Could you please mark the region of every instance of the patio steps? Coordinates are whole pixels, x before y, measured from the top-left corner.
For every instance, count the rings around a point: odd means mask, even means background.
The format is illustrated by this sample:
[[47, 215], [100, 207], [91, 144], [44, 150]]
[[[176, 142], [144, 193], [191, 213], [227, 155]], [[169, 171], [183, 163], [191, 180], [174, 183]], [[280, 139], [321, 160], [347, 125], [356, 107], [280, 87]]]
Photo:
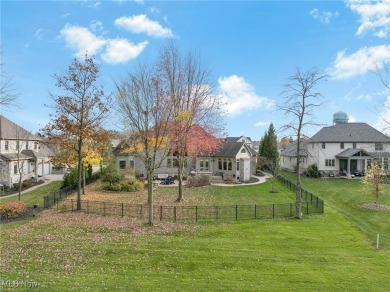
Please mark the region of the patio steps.
[[211, 178], [210, 183], [213, 184], [223, 184], [224, 182], [223, 178], [220, 176], [211, 176]]

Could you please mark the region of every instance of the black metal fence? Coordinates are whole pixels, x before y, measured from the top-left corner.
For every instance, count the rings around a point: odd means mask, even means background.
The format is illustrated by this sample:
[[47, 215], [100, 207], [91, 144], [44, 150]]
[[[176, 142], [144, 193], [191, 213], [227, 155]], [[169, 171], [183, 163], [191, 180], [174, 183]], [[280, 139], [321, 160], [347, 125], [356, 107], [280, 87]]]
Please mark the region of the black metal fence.
[[[60, 200], [61, 200], [74, 193], [77, 188], [77, 185], [73, 185], [56, 191], [44, 197], [44, 208], [48, 208], [54, 205]], [[95, 173], [90, 177], [85, 180], [86, 184], [89, 184], [95, 181], [100, 178], [100, 173]]]
[[[188, 221], [195, 222], [207, 220], [233, 220], [256, 219], [286, 218], [295, 216], [295, 203], [285, 203], [287, 204], [249, 205], [202, 206], [154, 206], [153, 210], [154, 218], [163, 221], [168, 221], [179, 222]], [[91, 201], [81, 200], [81, 210], [86, 213], [91, 214], [97, 214], [105, 216], [114, 216], [143, 219], [148, 218], [149, 209], [148, 205], [140, 204], [115, 203], [109, 202]], [[306, 190], [302, 188], [302, 200], [301, 207], [302, 213], [307, 215], [320, 214], [324, 213], [324, 201]], [[45, 197], [45, 208], [47, 202], [48, 206], [57, 205], [57, 210], [66, 211], [76, 211], [76, 200], [70, 199], [62, 199], [75, 191], [73, 190], [61, 192]], [[291, 191], [295, 191], [296, 185], [283, 177], [278, 177], [279, 181], [288, 187]]]

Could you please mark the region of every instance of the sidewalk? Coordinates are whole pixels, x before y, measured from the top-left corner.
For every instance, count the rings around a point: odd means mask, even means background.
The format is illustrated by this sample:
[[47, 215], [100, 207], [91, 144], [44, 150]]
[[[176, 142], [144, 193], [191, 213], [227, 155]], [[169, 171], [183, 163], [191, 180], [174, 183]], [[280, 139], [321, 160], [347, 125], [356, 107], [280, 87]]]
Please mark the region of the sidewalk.
[[[62, 174], [60, 175], [46, 175], [43, 183], [32, 187], [22, 191], [21, 194], [23, 194], [27, 192], [29, 192], [33, 190], [49, 183], [55, 181], [61, 181], [63, 180], [63, 176]], [[0, 197], [0, 200], [4, 198], [8, 198], [17, 196], [20, 194], [16, 193], [14, 194]]]

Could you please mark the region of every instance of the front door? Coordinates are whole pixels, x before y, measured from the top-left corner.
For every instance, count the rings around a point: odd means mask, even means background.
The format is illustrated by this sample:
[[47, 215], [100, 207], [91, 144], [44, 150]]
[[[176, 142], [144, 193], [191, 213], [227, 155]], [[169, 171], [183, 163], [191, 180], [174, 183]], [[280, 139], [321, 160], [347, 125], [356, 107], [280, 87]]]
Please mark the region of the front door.
[[351, 160], [350, 163], [350, 172], [356, 172], [357, 170], [357, 160]]

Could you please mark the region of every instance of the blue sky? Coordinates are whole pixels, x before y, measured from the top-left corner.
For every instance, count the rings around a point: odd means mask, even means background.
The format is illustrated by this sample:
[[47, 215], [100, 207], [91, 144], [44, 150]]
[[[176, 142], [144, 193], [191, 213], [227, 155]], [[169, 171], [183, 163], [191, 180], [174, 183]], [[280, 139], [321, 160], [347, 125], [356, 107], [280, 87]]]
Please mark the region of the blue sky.
[[[49, 91], [55, 93], [56, 89], [52, 75], [64, 72], [74, 58], [87, 50], [101, 65], [101, 83], [107, 92], [114, 92], [114, 82], [123, 79], [127, 71], [131, 71], [138, 61], [147, 62], [155, 58], [160, 48], [172, 37], [182, 52], [196, 51], [213, 74], [213, 81], [221, 93], [226, 96], [228, 114], [225, 118], [227, 131], [230, 136], [245, 135], [259, 141], [272, 121], [277, 129], [292, 119], [275, 110], [274, 104], [283, 103], [283, 86], [298, 67], [305, 71], [315, 67], [319, 72], [329, 74], [329, 78], [318, 87], [324, 98], [325, 104], [317, 113], [316, 122], [331, 125], [333, 113], [343, 111], [349, 115], [350, 121], [365, 122], [381, 130], [385, 128], [380, 117], [390, 120], [390, 111], [383, 105], [390, 100], [390, 94], [371, 71], [374, 60], [380, 68], [390, 61], [390, 1], [351, 0], [347, 1], [135, 1], [8, 1], [1, 0], [1, 30], [2, 60], [8, 72], [13, 75], [13, 87], [20, 93], [19, 98], [21, 109], [0, 109], [1, 113], [28, 130], [36, 132], [49, 121], [50, 110], [44, 104], [50, 104]], [[121, 129], [121, 125], [113, 118], [105, 126], [115, 129]], [[313, 135], [318, 128], [306, 128], [305, 134]]]

